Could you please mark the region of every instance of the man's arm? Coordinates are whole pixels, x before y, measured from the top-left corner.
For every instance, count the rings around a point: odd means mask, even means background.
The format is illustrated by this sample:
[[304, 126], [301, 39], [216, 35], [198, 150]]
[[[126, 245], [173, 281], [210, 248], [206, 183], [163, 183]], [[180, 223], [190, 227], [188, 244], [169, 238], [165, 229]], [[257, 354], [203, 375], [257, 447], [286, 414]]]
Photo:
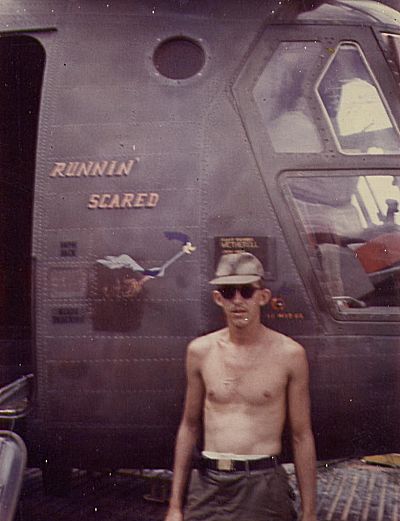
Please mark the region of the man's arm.
[[316, 521], [316, 459], [314, 439], [311, 427], [310, 410], [310, 403], [308, 381], [308, 365], [305, 353], [303, 348], [297, 344], [292, 359], [291, 371], [288, 389], [288, 397], [289, 419], [291, 429], [295, 468], [300, 492], [302, 507], [302, 521]]
[[178, 432], [175, 450], [172, 489], [170, 500], [169, 507], [165, 521], [183, 521], [183, 501], [190, 471], [193, 451], [199, 436], [201, 428], [204, 397], [204, 386], [200, 370], [200, 361], [201, 359], [198, 347], [199, 341], [194, 340], [188, 347], [186, 363], [187, 385], [185, 404], [183, 415]]

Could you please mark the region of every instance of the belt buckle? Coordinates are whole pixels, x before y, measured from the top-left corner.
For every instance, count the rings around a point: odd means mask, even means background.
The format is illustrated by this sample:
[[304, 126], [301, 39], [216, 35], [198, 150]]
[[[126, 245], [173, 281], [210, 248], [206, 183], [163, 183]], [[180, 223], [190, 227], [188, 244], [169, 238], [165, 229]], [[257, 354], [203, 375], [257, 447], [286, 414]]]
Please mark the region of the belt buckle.
[[234, 461], [230, 459], [217, 459], [216, 462], [217, 470], [220, 471], [233, 471], [234, 469]]

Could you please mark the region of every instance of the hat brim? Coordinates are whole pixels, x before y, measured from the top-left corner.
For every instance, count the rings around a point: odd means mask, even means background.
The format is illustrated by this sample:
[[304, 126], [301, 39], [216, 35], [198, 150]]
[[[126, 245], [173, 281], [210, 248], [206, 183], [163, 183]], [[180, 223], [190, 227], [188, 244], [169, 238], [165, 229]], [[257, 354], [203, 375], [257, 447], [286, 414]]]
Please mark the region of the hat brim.
[[261, 280], [261, 276], [257, 275], [231, 275], [227, 276], [223, 276], [212, 279], [208, 284], [215, 285], [231, 285], [250, 284]]

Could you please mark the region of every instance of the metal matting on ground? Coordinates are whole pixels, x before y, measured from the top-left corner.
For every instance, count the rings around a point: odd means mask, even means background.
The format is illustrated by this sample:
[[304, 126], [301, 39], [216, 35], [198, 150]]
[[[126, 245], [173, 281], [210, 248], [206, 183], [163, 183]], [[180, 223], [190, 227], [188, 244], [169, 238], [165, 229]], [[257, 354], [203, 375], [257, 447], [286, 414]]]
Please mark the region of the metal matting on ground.
[[[141, 474], [137, 471], [124, 471], [112, 473], [90, 473], [74, 470], [70, 492], [63, 497], [46, 496], [43, 491], [40, 470], [33, 469], [26, 472], [19, 510], [15, 521], [163, 521], [167, 506], [162, 500], [169, 485], [169, 473], [164, 474], [159, 471], [146, 471]], [[344, 462], [332, 462], [320, 465], [318, 469], [318, 521], [398, 521], [400, 517], [400, 469], [365, 464], [357, 460]], [[293, 487], [297, 489], [292, 464], [287, 467]]]

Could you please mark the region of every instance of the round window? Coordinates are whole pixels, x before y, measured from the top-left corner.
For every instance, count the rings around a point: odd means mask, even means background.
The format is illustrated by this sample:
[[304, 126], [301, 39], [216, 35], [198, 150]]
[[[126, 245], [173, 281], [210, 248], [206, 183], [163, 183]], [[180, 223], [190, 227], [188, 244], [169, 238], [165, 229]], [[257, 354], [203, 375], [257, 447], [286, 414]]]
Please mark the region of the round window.
[[185, 37], [176, 37], [163, 41], [156, 49], [153, 56], [153, 63], [159, 73], [168, 78], [175, 80], [181, 80], [189, 78], [198, 73], [203, 67], [205, 63], [205, 55], [204, 51], [200, 45], [194, 41]]

